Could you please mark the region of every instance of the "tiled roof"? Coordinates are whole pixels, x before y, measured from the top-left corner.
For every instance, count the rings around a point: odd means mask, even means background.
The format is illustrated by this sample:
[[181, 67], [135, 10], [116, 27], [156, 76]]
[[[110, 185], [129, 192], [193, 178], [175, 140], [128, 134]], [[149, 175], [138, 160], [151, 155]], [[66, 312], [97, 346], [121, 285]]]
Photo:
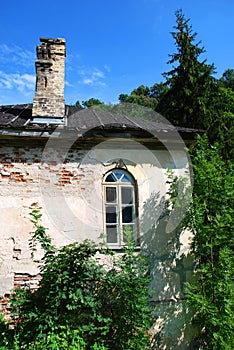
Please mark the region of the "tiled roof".
[[32, 115], [32, 104], [21, 104], [23, 105], [18, 105], [0, 106], [0, 127], [3, 128], [9, 127], [16, 128], [25, 128], [29, 123], [31, 119]]
[[[174, 127], [169, 123], [162, 121], [163, 119], [160, 115], [153, 111], [153, 117], [149, 115], [149, 118], [145, 119], [133, 117], [121, 114], [117, 114], [110, 112], [106, 112], [98, 110], [86, 109], [80, 109], [75, 106], [70, 106], [66, 105], [65, 127], [69, 129], [75, 129], [82, 132], [91, 130], [92, 129], [119, 129], [124, 130], [128, 129], [133, 130], [137, 130], [152, 131], [153, 133], [162, 132], [178, 131], [188, 137], [191, 137], [191, 133], [199, 132], [199, 130], [178, 127]], [[48, 123], [33, 123], [32, 112], [32, 104], [23, 104], [17, 105], [0, 106], [0, 134], [7, 131], [11, 132], [22, 131], [24, 135], [33, 131], [47, 131], [56, 128], [56, 125], [50, 125], [48, 118]], [[47, 121], [46, 118], [42, 119]]]

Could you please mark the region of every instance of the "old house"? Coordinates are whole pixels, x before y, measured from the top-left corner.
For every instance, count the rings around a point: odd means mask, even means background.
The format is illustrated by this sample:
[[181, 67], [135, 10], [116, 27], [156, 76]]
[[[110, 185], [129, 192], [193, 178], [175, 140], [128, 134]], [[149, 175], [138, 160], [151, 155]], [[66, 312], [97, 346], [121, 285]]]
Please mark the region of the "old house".
[[144, 111], [142, 118], [137, 107], [122, 106], [117, 112], [98, 109], [82, 109], [66, 105], [64, 99], [64, 65], [66, 53], [64, 39], [53, 39], [41, 38], [41, 44], [37, 46], [36, 75], [36, 89], [33, 104], [0, 106], [0, 213], [1, 217], [0, 236], [0, 295], [5, 296], [10, 294], [14, 288], [27, 284], [32, 288], [36, 288], [38, 279], [38, 269], [31, 259], [28, 242], [33, 227], [29, 219], [30, 206], [35, 203], [42, 207], [44, 224], [56, 244], [60, 246], [88, 238], [97, 241], [102, 233], [108, 245], [116, 251], [121, 251], [126, 240], [125, 231], [131, 232], [136, 244], [136, 249], [147, 249], [152, 262], [153, 288], [153, 302], [155, 306], [155, 333], [162, 329], [161, 337], [168, 349], [188, 349], [186, 321], [187, 311], [183, 301], [183, 282], [187, 280], [191, 272], [192, 266], [189, 256], [189, 233], [175, 234], [175, 230], [186, 209], [188, 202], [183, 198], [184, 207], [165, 220], [164, 209], [165, 197], [168, 190], [167, 178], [167, 169], [172, 169], [176, 175], [191, 177], [188, 155], [184, 148], [195, 141], [196, 130], [174, 127], [156, 112]]

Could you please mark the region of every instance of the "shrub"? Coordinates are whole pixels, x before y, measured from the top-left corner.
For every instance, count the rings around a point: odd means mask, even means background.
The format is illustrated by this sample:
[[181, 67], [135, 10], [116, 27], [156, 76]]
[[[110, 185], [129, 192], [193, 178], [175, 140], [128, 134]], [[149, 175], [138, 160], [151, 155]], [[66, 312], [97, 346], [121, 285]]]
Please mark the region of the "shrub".
[[[45, 230], [39, 223], [41, 216], [39, 209], [34, 209], [31, 213], [36, 230], [32, 236], [31, 247], [35, 251], [35, 242], [39, 241], [45, 252], [41, 269], [42, 277], [38, 291], [22, 290], [16, 291], [12, 299], [12, 315], [15, 321], [14, 341], [20, 349], [78, 349], [82, 350], [89, 349], [103, 350], [110, 349], [147, 349], [149, 345], [149, 338], [147, 331], [150, 326], [150, 317], [148, 285], [149, 278], [148, 269], [145, 258], [140, 254], [136, 255], [132, 246], [127, 246], [124, 253], [118, 256], [106, 247], [88, 240], [80, 244], [75, 243], [56, 250], [49, 240]], [[104, 262], [97, 261], [97, 254]], [[108, 261], [108, 266], [103, 265]]]

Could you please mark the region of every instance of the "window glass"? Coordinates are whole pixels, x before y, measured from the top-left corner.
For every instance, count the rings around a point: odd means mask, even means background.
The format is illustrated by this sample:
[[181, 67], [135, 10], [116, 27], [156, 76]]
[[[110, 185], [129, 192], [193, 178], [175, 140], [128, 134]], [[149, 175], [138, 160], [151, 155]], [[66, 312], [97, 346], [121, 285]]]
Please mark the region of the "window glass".
[[116, 181], [116, 177], [115, 179], [114, 174], [113, 175], [112, 173], [108, 175], [106, 179], [106, 182], [115, 182]]
[[121, 196], [122, 204], [132, 204], [133, 202], [133, 188], [131, 187], [121, 187]]
[[136, 213], [135, 186], [135, 182], [129, 173], [124, 170], [119, 169], [115, 169], [106, 174], [103, 184], [104, 189], [105, 227], [106, 243], [117, 245], [124, 244], [130, 240], [136, 240], [137, 236], [136, 223], [135, 225], [136, 217]]
[[134, 230], [134, 226], [132, 225], [124, 225], [122, 226], [123, 236], [123, 242], [129, 242], [129, 240], [132, 241], [136, 241], [136, 235]]
[[115, 170], [113, 173], [116, 177], [117, 180], [120, 180], [124, 175], [122, 171]]
[[111, 225], [113, 226], [107, 225], [106, 228], [107, 243], [118, 243], [118, 241], [117, 236], [118, 238], [117, 229], [117, 225]]
[[117, 223], [117, 207], [115, 206], [107, 206], [106, 209], [106, 223]]
[[131, 178], [126, 174], [125, 173], [121, 180], [123, 182], [131, 182]]
[[117, 198], [116, 197], [116, 187], [106, 187], [106, 202], [109, 203], [115, 203]]
[[133, 220], [133, 207], [131, 206], [125, 206], [127, 207], [123, 207], [122, 212], [122, 222], [125, 223], [131, 223]]

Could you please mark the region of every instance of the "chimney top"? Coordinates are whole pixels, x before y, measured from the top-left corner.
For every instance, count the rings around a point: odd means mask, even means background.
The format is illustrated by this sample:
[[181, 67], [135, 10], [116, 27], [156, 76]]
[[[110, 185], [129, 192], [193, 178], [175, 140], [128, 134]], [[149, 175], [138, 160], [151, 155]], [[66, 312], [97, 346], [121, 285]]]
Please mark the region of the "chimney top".
[[37, 59], [35, 63], [36, 69], [36, 90], [33, 102], [33, 108], [32, 115], [35, 119], [32, 121], [38, 123], [41, 117], [43, 120], [47, 119], [49, 124], [49, 119], [58, 118], [59, 124], [60, 124], [64, 117], [65, 113], [64, 88], [64, 71], [66, 51], [65, 46], [66, 42], [64, 38], [59, 38], [55, 39], [51, 38], [40, 38], [41, 44], [37, 46], [36, 50], [37, 54]]
[[56, 38], [58, 39], [50, 38], [45, 38], [41, 37], [40, 40], [41, 42], [50, 43], [54, 43], [58, 44], [61, 43], [61, 44], [66, 43], [66, 40], [63, 38]]

